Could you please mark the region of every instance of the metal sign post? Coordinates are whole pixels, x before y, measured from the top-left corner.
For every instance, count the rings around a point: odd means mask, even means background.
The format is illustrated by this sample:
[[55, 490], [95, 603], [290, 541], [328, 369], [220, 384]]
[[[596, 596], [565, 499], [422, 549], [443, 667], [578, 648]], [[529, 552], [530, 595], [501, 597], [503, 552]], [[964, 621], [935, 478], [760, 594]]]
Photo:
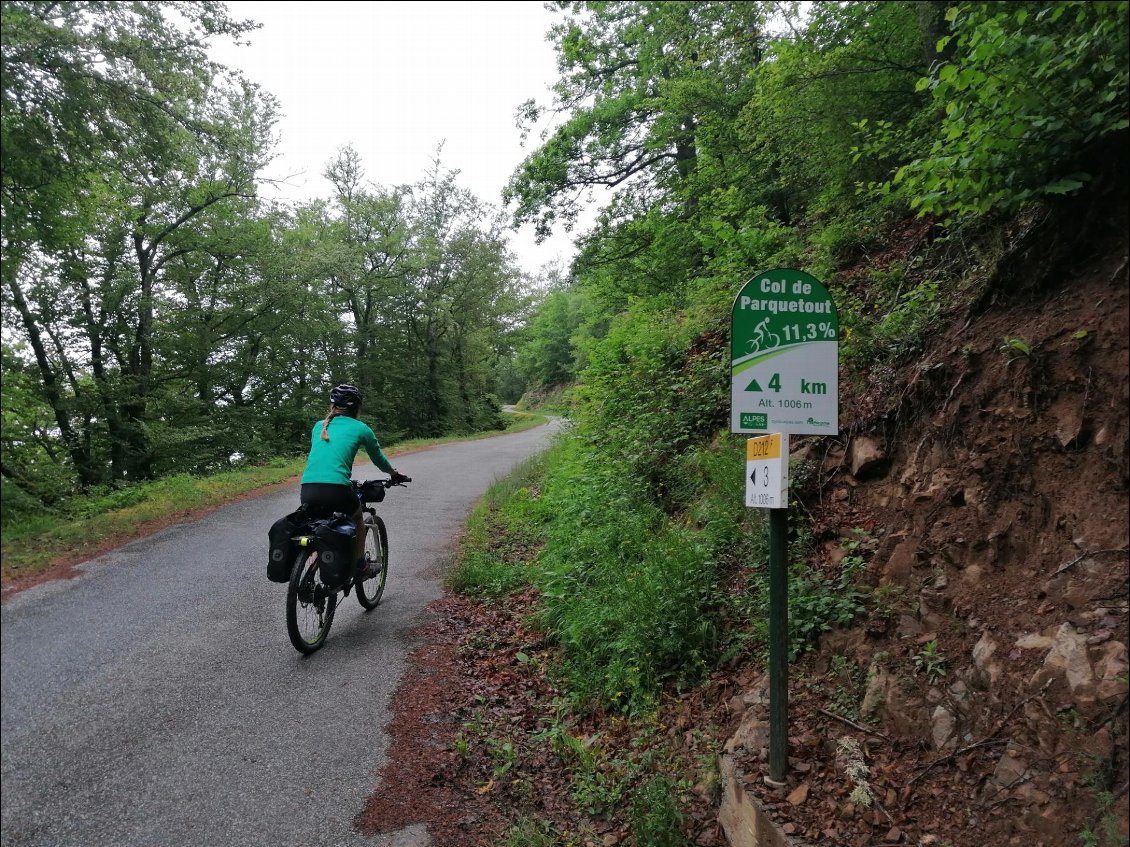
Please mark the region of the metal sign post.
[[747, 441], [746, 506], [769, 511], [769, 783], [783, 785], [787, 770], [788, 700], [788, 465], [790, 434], [836, 434], [838, 430], [838, 317], [832, 300], [824, 285], [807, 273], [793, 269], [775, 269], [756, 275], [741, 288], [731, 310], [731, 432], [762, 434]]
[[770, 720], [769, 743], [769, 779], [778, 784], [783, 783], [787, 772], [788, 694], [788, 576], [787, 553], [788, 513], [786, 507], [770, 510], [769, 521], [769, 713]]

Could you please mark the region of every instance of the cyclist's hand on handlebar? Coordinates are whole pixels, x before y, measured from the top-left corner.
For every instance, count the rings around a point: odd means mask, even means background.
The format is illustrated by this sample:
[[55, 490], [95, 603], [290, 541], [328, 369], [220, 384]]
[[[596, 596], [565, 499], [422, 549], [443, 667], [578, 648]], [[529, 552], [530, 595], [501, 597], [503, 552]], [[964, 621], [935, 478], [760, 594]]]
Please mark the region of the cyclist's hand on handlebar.
[[401, 485], [412, 480], [411, 478], [395, 469], [391, 472], [391, 484], [396, 485]]

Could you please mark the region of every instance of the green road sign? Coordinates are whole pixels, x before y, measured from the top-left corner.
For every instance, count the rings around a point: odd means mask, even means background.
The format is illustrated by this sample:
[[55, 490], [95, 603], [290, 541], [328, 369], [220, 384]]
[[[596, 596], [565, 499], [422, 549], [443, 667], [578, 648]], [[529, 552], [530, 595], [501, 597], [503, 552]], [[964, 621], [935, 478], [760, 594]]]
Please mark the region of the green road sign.
[[736, 433], [838, 434], [838, 319], [835, 306], [825, 286], [807, 272], [782, 267], [759, 274], [746, 283], [735, 298], [731, 314], [731, 430]]

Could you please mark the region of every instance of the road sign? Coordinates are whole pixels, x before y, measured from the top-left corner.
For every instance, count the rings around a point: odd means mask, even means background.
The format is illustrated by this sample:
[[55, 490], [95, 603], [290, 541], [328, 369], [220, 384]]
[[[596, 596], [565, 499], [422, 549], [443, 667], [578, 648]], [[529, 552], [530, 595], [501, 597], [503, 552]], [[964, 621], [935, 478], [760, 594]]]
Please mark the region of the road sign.
[[788, 498], [788, 460], [787, 449], [782, 445], [787, 445], [787, 437], [780, 434], [772, 434], [748, 439], [747, 444], [746, 471], [746, 506], [753, 508], [769, 508], [778, 509], [787, 508]]
[[731, 431], [737, 433], [838, 434], [838, 316], [828, 290], [814, 276], [795, 269], [780, 268], [758, 274], [744, 285], [735, 299], [731, 314]]

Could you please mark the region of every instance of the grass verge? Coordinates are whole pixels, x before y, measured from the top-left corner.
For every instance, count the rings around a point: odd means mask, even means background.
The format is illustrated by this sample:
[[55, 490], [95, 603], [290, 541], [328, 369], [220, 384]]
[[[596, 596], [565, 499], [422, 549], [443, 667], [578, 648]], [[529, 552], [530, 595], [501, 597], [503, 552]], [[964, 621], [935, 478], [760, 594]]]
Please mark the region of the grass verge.
[[[304, 469], [305, 457], [282, 457], [254, 466], [230, 470], [203, 477], [180, 475], [131, 486], [105, 495], [78, 498], [70, 502], [67, 515], [46, 515], [13, 523], [3, 528], [0, 561], [0, 580], [22, 580], [37, 576], [59, 562], [79, 562], [124, 541], [145, 535], [175, 520], [216, 508], [262, 488], [294, 480]], [[385, 451], [391, 457], [451, 442], [482, 439], [503, 433], [492, 431], [487, 433], [401, 441]], [[519, 432], [546, 423], [546, 416], [526, 413], [503, 413], [508, 423], [505, 433]]]

